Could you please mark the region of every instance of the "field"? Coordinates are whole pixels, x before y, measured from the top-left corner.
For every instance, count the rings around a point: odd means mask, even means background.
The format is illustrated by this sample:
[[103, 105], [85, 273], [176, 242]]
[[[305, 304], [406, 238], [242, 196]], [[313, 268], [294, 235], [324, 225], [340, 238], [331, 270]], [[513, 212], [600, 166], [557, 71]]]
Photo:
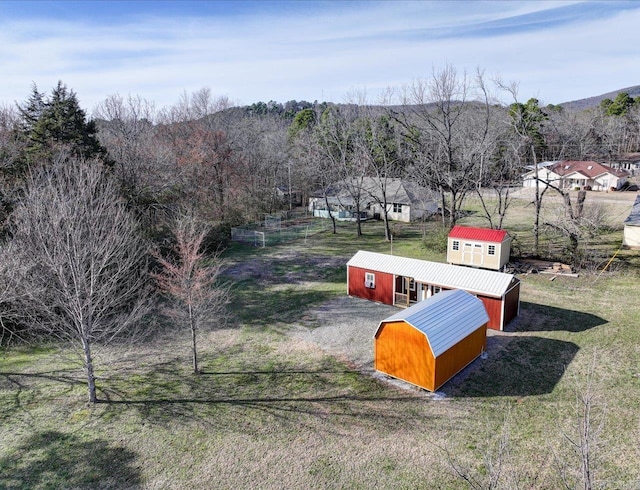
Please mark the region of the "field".
[[[476, 361], [435, 396], [371, 374], [368, 367], [328, 344], [313, 342], [313, 330], [331, 327], [336, 318], [325, 309], [341, 302], [346, 290], [345, 261], [361, 249], [444, 261], [444, 233], [436, 221], [418, 225], [394, 225], [394, 244], [385, 243], [380, 223], [364, 223], [364, 237], [356, 238], [354, 224], [341, 224], [337, 236], [327, 232], [265, 249], [235, 244], [225, 254], [234, 291], [230, 323], [204, 330], [200, 338], [202, 375], [190, 374], [188, 333], [158, 322], [154, 335], [134, 345], [112, 345], [97, 352], [99, 403], [89, 407], [80, 364], [69, 347], [56, 345], [12, 346], [0, 352], [0, 488], [132, 488], [155, 489], [210, 488], [426, 488], [563, 488], [582, 487], [581, 459], [576, 450], [588, 427], [592, 476], [598, 488], [640, 488], [640, 305], [637, 300], [640, 259], [637, 252], [621, 249], [605, 273], [600, 270], [618, 250], [622, 237], [621, 224], [636, 195], [590, 193], [607, 211], [611, 228], [588, 242], [588, 250], [597, 251], [604, 265], [577, 277], [522, 275], [521, 318], [506, 332], [491, 336], [490, 358]], [[531, 245], [532, 204], [524, 195], [513, 203], [505, 227], [514, 232], [523, 251]], [[462, 224], [481, 225], [478, 202], [469, 199]], [[554, 253], [562, 246], [558, 237], [544, 237], [544, 249]], [[550, 198], [544, 212], [552, 215], [558, 203]], [[371, 315], [380, 315], [380, 305], [370, 304]]]

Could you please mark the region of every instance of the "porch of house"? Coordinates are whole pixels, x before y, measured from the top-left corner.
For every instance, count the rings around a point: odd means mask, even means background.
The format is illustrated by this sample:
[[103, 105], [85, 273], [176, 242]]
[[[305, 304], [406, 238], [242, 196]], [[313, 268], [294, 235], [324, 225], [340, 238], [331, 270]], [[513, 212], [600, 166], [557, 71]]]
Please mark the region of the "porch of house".
[[415, 281], [412, 277], [399, 276], [395, 276], [394, 287], [394, 305], [402, 308], [406, 308], [414, 304], [424, 300], [443, 290], [440, 286]]

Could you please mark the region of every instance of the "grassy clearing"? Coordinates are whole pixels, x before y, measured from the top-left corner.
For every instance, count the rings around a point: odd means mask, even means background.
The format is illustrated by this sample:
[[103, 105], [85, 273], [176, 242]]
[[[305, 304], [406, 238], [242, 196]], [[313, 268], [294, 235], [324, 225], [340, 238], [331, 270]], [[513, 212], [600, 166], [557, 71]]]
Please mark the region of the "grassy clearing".
[[[379, 223], [364, 223], [364, 237], [356, 238], [354, 227], [341, 223], [338, 234], [323, 233], [307, 240], [265, 249], [235, 246], [225, 254], [233, 265], [233, 322], [203, 333], [200, 340], [202, 376], [190, 374], [189, 343], [184, 332], [165, 331], [138, 345], [106, 348], [97, 353], [99, 397], [105, 402], [88, 407], [81, 369], [65, 347], [13, 347], [0, 353], [0, 488], [462, 488], [461, 482], [452, 474], [452, 463], [481, 479], [488, 476], [483, 457], [494, 451], [501, 431], [508, 426], [511, 452], [504, 462], [504, 474], [517, 480], [522, 488], [560, 488], [557, 455], [573, 469], [579, 464], [566, 442], [566, 436], [576, 437], [579, 424], [575, 401], [596, 358], [594, 415], [605, 414], [605, 423], [596, 452], [595, 472], [603, 488], [637, 488], [640, 477], [637, 461], [640, 457], [640, 306], [637, 301], [637, 257], [624, 250], [613, 273], [551, 280], [546, 275], [523, 276], [521, 318], [509, 333], [489, 338], [495, 347], [489, 359], [479, 361], [443, 388], [446, 398], [437, 401], [414, 389], [403, 390], [361, 374], [315, 346], [290, 337], [286, 332], [303, 321], [306, 310], [345, 293], [345, 261], [359, 249], [390, 252]], [[426, 228], [398, 225], [394, 230], [393, 253], [433, 260], [445, 260], [438, 223], [427, 223]], [[515, 230], [523, 244], [530, 240], [527, 204], [517, 201], [507, 227]], [[609, 255], [614, 253], [622, 235], [615, 229], [598, 242]], [[465, 224], [482, 224], [471, 201]]]

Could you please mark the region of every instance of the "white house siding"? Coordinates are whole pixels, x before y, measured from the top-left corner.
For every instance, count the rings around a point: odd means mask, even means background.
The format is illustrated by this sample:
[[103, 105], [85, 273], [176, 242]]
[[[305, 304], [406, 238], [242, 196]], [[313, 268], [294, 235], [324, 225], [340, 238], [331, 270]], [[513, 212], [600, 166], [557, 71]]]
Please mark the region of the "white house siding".
[[640, 226], [625, 225], [624, 230], [623, 241], [623, 245], [624, 245], [632, 249], [640, 249]]
[[[560, 186], [561, 178], [559, 175], [552, 172], [547, 169], [539, 169], [538, 173], [539, 187], [541, 189], [547, 188], [547, 181], [553, 185]], [[523, 180], [523, 187], [530, 188], [536, 188], [536, 183], [535, 172], [533, 171], [524, 175]]]
[[623, 245], [633, 249], [640, 249], [640, 196], [637, 196], [631, 211], [630, 213], [624, 222], [623, 241]]
[[399, 204], [401, 206], [401, 212], [393, 212], [394, 209], [398, 204], [394, 205], [395, 204], [388, 204], [387, 207], [388, 211], [388, 215], [391, 220], [403, 222], [410, 222], [411, 218], [411, 206], [408, 204]]

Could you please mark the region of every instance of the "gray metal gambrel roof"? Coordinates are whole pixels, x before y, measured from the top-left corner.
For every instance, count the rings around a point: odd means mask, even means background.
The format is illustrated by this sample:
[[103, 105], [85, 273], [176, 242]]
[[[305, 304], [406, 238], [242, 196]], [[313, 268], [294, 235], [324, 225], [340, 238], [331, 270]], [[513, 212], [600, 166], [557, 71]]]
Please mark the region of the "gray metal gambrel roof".
[[516, 279], [514, 275], [494, 271], [427, 261], [366, 251], [359, 251], [348, 261], [347, 265], [412, 278], [417, 282], [439, 285], [449, 289], [462, 289], [472, 293], [495, 297], [502, 297], [511, 287]]
[[397, 313], [381, 321], [376, 334], [385, 323], [397, 321], [404, 321], [424, 334], [435, 357], [439, 356], [484, 325], [490, 320], [481, 300], [462, 290], [451, 290], [439, 293], [431, 297]]
[[628, 226], [640, 226], [640, 196], [637, 196], [631, 211], [627, 218], [625, 219], [624, 224]]

